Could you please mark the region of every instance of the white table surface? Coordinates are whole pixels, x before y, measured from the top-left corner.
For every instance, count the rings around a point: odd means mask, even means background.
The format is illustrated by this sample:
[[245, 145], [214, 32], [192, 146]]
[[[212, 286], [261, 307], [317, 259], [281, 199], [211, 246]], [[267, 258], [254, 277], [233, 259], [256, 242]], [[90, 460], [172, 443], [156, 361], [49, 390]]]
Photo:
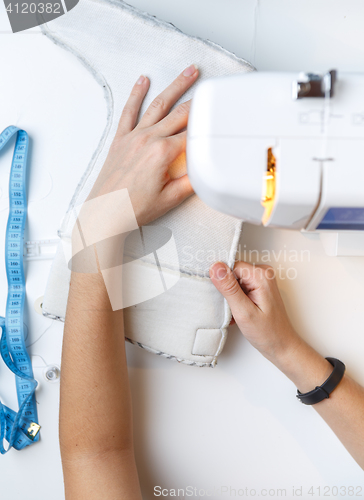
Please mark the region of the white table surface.
[[[216, 369], [199, 369], [156, 357], [134, 346], [126, 345], [134, 407], [136, 454], [144, 498], [152, 499], [154, 485], [166, 488], [200, 488], [214, 492], [210, 498], [229, 498], [229, 492], [218, 494], [221, 487], [236, 488], [236, 497], [265, 496], [272, 498], [294, 498], [292, 488], [302, 488], [302, 499], [335, 497], [335, 487], [363, 487], [355, 498], [364, 498], [364, 473], [315, 411], [296, 402], [294, 385], [250, 345], [233, 326], [226, 346]], [[10, 33], [5, 8], [0, 4], [0, 130], [11, 124], [21, 124], [32, 136], [28, 239], [53, 239], [71, 194], [70, 181], [77, 182], [72, 173], [87, 163], [105, 122], [105, 106], [101, 90], [84, 68], [68, 53], [55, 46], [36, 29], [14, 35]], [[364, 31], [362, 27], [364, 8], [361, 0], [307, 0], [301, 3], [288, 0], [188, 0], [179, 3], [162, 0], [129, 0], [131, 4], [174, 24], [187, 33], [212, 40], [255, 64], [258, 70], [339, 70], [364, 71]], [[249, 256], [248, 250], [271, 251], [272, 266], [284, 268], [279, 285], [290, 316], [301, 335], [324, 355], [338, 357], [346, 363], [349, 374], [364, 385], [364, 258], [331, 258], [326, 256], [318, 238], [288, 231], [267, 229], [245, 225], [241, 243], [242, 257]], [[28, 309], [25, 321], [29, 330], [27, 342], [40, 388], [37, 394], [39, 417], [42, 426], [40, 442], [20, 452], [12, 451], [0, 458], [1, 498], [35, 500], [64, 499], [58, 440], [58, 410], [59, 384], [50, 384], [42, 377], [45, 365], [60, 364], [62, 324], [42, 317], [34, 311], [33, 304], [44, 292], [50, 261], [28, 263]], [[5, 313], [6, 287], [3, 248], [7, 211], [7, 184], [11, 153], [9, 149], [0, 159], [0, 315]], [[0, 400], [15, 410], [17, 405], [14, 377], [0, 360]], [[301, 262], [289, 262], [292, 251], [308, 250]], [[287, 279], [287, 268], [296, 269], [297, 279]], [[337, 492], [341, 498], [351, 498], [348, 489]]]

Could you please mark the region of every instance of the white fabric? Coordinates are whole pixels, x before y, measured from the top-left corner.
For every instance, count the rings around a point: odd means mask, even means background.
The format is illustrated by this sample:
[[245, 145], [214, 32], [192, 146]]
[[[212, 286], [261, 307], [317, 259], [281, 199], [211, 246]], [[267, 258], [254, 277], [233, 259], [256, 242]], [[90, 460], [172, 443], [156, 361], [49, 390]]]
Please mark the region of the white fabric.
[[193, 355], [212, 356], [218, 351], [221, 342], [223, 337], [220, 329], [198, 329], [196, 333], [195, 341], [193, 346], [192, 353]]
[[[153, 98], [163, 90], [184, 68], [194, 62], [200, 69], [200, 80], [211, 77], [255, 70], [250, 64], [211, 42], [185, 35], [172, 25], [158, 20], [123, 3], [112, 0], [82, 0], [72, 11], [42, 27], [45, 34], [57, 44], [70, 51], [89, 69], [104, 89], [108, 115], [107, 125], [96, 151], [79, 183], [59, 232], [64, 244], [68, 245], [73, 223], [71, 214], [73, 206], [82, 204], [86, 199], [104, 162], [116, 129], [121, 112], [132, 87], [141, 73], [148, 76], [151, 82], [150, 89], [141, 110], [142, 115]], [[231, 316], [228, 306], [209, 280], [208, 269], [212, 262], [221, 260], [233, 266], [241, 229], [241, 221], [213, 211], [196, 197], [192, 196], [179, 207], [148, 226], [169, 228], [177, 245], [165, 245], [158, 250], [159, 268], [152, 253], [143, 255], [140, 260], [147, 274], [161, 272], [170, 275], [171, 288], [149, 300], [125, 309], [125, 334], [128, 340], [160, 355], [198, 366], [214, 366], [224, 345]], [[51, 271], [43, 304], [43, 314], [64, 321], [70, 275], [62, 246], [60, 243]], [[176, 177], [184, 174], [185, 162], [181, 156], [170, 171]], [[182, 98], [180, 102], [190, 99], [193, 94], [193, 87]], [[176, 247], [179, 264], [175, 264]], [[133, 248], [129, 248], [129, 255], [133, 254]]]

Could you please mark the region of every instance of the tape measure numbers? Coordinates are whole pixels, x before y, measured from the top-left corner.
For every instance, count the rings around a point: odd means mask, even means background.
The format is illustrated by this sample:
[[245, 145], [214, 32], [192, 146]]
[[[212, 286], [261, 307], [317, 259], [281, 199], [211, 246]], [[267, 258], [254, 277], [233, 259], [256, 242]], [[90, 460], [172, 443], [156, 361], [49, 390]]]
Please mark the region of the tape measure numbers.
[[[5, 251], [6, 272], [8, 283], [8, 293], [5, 318], [0, 317], [0, 326], [2, 330], [0, 345], [0, 353], [6, 365], [16, 375], [16, 386], [19, 409], [17, 413], [0, 402], [0, 421], [1, 425], [0, 442], [0, 454], [4, 454], [12, 448], [20, 450], [38, 441], [40, 437], [35, 395], [35, 390], [38, 384], [34, 378], [31, 361], [26, 349], [24, 338], [23, 313], [26, 293], [25, 286], [25, 278], [23, 265], [24, 231], [27, 213], [26, 186], [27, 160], [29, 140], [26, 132], [14, 126], [9, 126], [0, 135], [0, 151], [12, 137], [17, 134], [9, 181], [9, 214], [6, 232]], [[4, 436], [9, 444], [7, 451], [3, 445]]]

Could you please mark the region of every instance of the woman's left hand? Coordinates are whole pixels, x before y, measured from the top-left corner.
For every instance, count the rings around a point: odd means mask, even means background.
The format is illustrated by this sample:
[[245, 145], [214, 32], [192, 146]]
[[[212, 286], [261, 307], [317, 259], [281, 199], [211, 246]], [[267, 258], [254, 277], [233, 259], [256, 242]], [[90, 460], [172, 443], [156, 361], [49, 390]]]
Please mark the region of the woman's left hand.
[[170, 113], [171, 108], [186, 91], [197, 80], [198, 72], [196, 66], [192, 65], [176, 78], [173, 83], [154, 99], [137, 125], [136, 124], [141, 105], [149, 87], [149, 79], [142, 76], [134, 86], [122, 114], [115, 137], [112, 143], [105, 163], [89, 195], [89, 200], [127, 187], [138, 225], [142, 226], [161, 216], [182, 202], [194, 192], [186, 174], [178, 179], [171, 179], [168, 170], [172, 162], [186, 150], [186, 131], [182, 131], [187, 125], [190, 101], [181, 104]]

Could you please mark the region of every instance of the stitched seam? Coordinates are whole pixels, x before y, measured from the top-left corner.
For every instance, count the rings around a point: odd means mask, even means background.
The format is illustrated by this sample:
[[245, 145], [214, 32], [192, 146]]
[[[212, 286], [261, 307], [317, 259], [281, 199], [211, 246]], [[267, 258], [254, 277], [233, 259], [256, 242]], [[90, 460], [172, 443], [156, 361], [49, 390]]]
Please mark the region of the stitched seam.
[[[165, 358], [168, 359], [174, 360], [180, 363], [186, 364], [191, 366], [204, 367], [212, 367], [210, 368], [216, 367], [217, 361], [215, 357], [211, 362], [207, 363], [201, 363], [177, 357], [149, 347], [137, 341], [132, 340], [125, 336], [125, 340], [134, 345], [136, 345], [145, 350], [152, 353]], [[66, 320], [62, 316], [53, 315], [43, 310], [42, 311], [42, 315], [51, 319], [56, 320], [63, 322]]]
[[174, 360], [180, 363], [186, 364], [191, 366], [204, 367], [215, 367], [218, 361], [214, 358], [210, 363], [200, 363], [195, 361], [187, 360], [183, 358], [179, 358], [175, 356], [153, 349], [139, 342], [132, 340], [127, 337], [125, 337], [125, 341], [126, 340], [132, 344], [136, 345], [147, 351], [166, 358], [169, 359]]
[[63, 322], [65, 322], [65, 318], [61, 316], [54, 315], [45, 311], [46, 310], [42, 309], [42, 315], [51, 319], [57, 320]]

